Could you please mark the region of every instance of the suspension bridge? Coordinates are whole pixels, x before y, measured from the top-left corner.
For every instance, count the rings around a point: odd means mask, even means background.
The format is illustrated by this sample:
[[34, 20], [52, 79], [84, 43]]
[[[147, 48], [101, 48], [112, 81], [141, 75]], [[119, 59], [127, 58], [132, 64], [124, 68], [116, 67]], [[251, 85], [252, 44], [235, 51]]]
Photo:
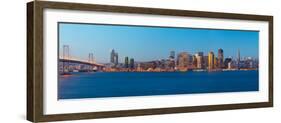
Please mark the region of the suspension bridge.
[[62, 56], [59, 57], [59, 68], [60, 74], [69, 74], [71, 72], [86, 72], [97, 71], [101, 71], [104, 67], [104, 65], [95, 62], [94, 59], [93, 53], [89, 53], [88, 58], [88, 60], [84, 60], [77, 58], [71, 57], [70, 53], [70, 49], [69, 45], [63, 45]]

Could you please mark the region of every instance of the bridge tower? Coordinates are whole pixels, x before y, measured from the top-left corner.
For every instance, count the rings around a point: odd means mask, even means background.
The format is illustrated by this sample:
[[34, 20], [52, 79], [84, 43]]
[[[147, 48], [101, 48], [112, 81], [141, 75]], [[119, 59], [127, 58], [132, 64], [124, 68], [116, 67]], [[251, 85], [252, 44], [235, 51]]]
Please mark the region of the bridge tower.
[[[93, 53], [89, 53], [89, 55], [88, 59], [89, 63], [93, 64], [94, 62], [95, 64], [94, 58], [94, 54]], [[91, 65], [89, 69], [91, 70], [89, 71], [93, 71], [95, 66], [93, 65]]]
[[89, 63], [94, 63], [94, 60], [93, 53], [89, 53], [88, 60]]
[[[63, 59], [67, 59], [66, 60], [70, 59], [69, 46], [70, 45], [63, 45]], [[63, 62], [63, 73], [65, 73], [69, 72], [69, 62]]]
[[[88, 60], [89, 63], [93, 64], [94, 62], [94, 58], [93, 53], [89, 53]], [[94, 66], [92, 65], [90, 65], [89, 68], [90, 71], [92, 71]]]

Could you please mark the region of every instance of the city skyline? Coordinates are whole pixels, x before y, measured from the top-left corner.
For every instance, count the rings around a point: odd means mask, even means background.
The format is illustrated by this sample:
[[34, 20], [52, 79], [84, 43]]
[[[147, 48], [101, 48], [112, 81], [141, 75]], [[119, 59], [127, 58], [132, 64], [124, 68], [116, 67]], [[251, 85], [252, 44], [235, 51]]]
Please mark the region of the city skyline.
[[[237, 59], [237, 50], [241, 50], [241, 57], [249, 57], [258, 58], [258, 32], [252, 31], [223, 30], [205, 29], [175, 28], [151, 27], [130, 26], [102, 25], [76, 24], [60, 23], [59, 38], [61, 47], [66, 44], [71, 46], [70, 50], [71, 54], [82, 59], [87, 59], [89, 53], [93, 53], [93, 56], [96, 62], [101, 63], [110, 63], [109, 53], [113, 49], [118, 52], [117, 56], [120, 63], [125, 63], [125, 57], [134, 58], [135, 61], [148, 61], [168, 58], [168, 54], [172, 51], [176, 54], [182, 52], [186, 52], [193, 55], [199, 52], [203, 52], [205, 56], [212, 51], [217, 58], [218, 56], [217, 50], [221, 48], [224, 50], [224, 58], [231, 56]], [[60, 56], [62, 51], [60, 47]], [[107, 36], [109, 33], [112, 37]], [[158, 45], [162, 47], [157, 47]]]
[[[184, 52], [191, 56], [195, 56], [196, 54], [201, 53], [204, 55], [202, 56], [209, 56], [207, 55], [211, 52], [214, 54], [214, 57], [220, 59], [219, 63], [220, 62], [224, 61], [224, 59], [228, 58], [235, 59], [237, 60], [238, 58], [241, 59], [249, 58], [254, 59], [259, 59], [251, 56], [240, 56], [240, 49], [237, 49], [236, 51], [236, 55], [232, 56], [224, 56], [224, 52], [222, 52], [219, 56], [219, 52], [220, 51], [222, 50], [222, 48], [218, 48], [220, 49], [214, 50], [210, 50], [212, 51], [207, 52], [206, 53], [201, 51], [195, 52], [191, 52], [181, 51], [177, 53], [173, 50], [170, 51], [166, 53], [166, 56], [162, 58], [158, 59], [151, 59], [147, 61], [139, 61], [138, 59], [138, 62], [146, 62], [153, 61], [157, 60], [170, 59], [171, 55], [170, 55], [172, 51], [174, 54], [173, 58], [176, 59], [179, 54]], [[125, 63], [126, 61], [119, 58], [119, 53], [114, 49], [113, 48], [109, 54], [110, 54], [108, 61], [105, 63], [111, 63], [115, 62], [115, 60], [116, 60], [117, 64], [121, 63]], [[117, 54], [114, 55], [117, 55], [117, 58], [114, 58], [113, 59], [116, 59], [112, 61], [112, 51], [113, 51]], [[121, 54], [122, 58], [125, 59], [129, 56], [125, 56]], [[134, 56], [130, 57], [128, 58], [134, 58]], [[90, 54], [92, 54], [91, 52]]]

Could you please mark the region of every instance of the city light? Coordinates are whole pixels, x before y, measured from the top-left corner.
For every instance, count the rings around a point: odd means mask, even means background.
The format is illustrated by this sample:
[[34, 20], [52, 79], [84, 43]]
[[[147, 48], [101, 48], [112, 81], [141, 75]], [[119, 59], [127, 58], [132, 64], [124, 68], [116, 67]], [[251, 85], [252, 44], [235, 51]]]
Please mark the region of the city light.
[[179, 72], [194, 71], [210, 71], [208, 72], [217, 71], [224, 71], [247, 70], [258, 70], [258, 60], [251, 57], [247, 57], [243, 58], [240, 57], [240, 50], [238, 49], [236, 58], [230, 57], [224, 58], [224, 52], [222, 48], [217, 49], [217, 57], [213, 51], [208, 52], [205, 56], [203, 52], [199, 51], [194, 54], [189, 53], [184, 51], [177, 53], [177, 56], [175, 51], [171, 51], [167, 56], [167, 58], [150, 60], [151, 61], [141, 61], [143, 62], [138, 61], [132, 57], [125, 56], [124, 63], [119, 62], [118, 52], [112, 49], [109, 55], [109, 63], [99, 64], [94, 61], [94, 53], [89, 53], [88, 60], [81, 60], [72, 58], [69, 52], [70, 48], [68, 45], [63, 45], [63, 56], [59, 58], [60, 60], [59, 67], [60, 73], [79, 72], [90, 72], [94, 71], [107, 72], [174, 72], [181, 71]]

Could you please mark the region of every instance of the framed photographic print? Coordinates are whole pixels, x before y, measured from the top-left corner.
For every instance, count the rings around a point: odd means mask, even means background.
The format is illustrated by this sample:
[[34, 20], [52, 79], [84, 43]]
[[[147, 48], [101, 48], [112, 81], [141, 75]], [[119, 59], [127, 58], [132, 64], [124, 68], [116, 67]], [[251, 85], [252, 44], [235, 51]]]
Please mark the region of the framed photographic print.
[[273, 16], [209, 12], [135, 7], [100, 5], [92, 4], [34, 1], [27, 4], [27, 43], [28, 48], [27, 63], [27, 120], [35, 122], [41, 122], [129, 116], [192, 112], [250, 108], [273, 107]]

